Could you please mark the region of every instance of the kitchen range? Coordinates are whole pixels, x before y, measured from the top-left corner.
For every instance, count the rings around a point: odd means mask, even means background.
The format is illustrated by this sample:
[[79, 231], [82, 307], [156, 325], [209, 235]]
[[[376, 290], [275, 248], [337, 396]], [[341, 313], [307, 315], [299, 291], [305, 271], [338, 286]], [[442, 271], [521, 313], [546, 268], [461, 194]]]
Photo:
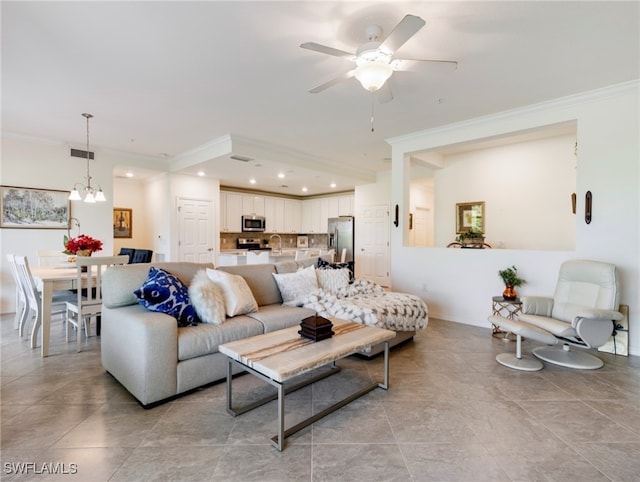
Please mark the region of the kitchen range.
[[236, 242], [236, 249], [257, 250], [271, 250], [271, 247], [267, 247], [266, 241], [260, 238], [238, 238]]

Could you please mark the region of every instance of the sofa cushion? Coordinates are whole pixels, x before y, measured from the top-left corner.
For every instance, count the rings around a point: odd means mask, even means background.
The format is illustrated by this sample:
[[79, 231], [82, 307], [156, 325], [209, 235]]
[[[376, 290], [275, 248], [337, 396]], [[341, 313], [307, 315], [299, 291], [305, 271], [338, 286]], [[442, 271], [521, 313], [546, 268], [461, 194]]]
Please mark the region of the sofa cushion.
[[350, 273], [350, 281], [354, 280], [354, 265], [353, 261], [342, 263], [334, 263], [328, 262], [321, 258], [318, 258], [317, 265], [318, 269], [348, 269]]
[[218, 352], [218, 346], [225, 343], [258, 335], [263, 333], [263, 325], [258, 321], [247, 316], [238, 316], [228, 319], [224, 324], [199, 324], [193, 327], [178, 328], [178, 360], [181, 361]]
[[249, 286], [259, 306], [274, 304], [282, 304], [282, 299], [277, 285], [271, 274], [275, 272], [275, 268], [274, 264], [254, 264], [252, 265], [246, 265], [226, 266], [217, 268], [217, 270], [235, 274], [243, 277]]
[[292, 273], [297, 271], [302, 268], [306, 268], [312, 265], [317, 266], [320, 259], [329, 264], [333, 258], [333, 255], [326, 254], [319, 257], [306, 258], [296, 261], [295, 260], [289, 261], [285, 261], [277, 263], [275, 265], [276, 272], [280, 274]]
[[341, 289], [345, 288], [349, 285], [350, 277], [350, 271], [345, 268], [341, 269], [320, 269], [316, 270], [316, 274], [319, 287], [327, 292], [335, 294]]
[[165, 313], [172, 316], [177, 319], [179, 326], [190, 326], [195, 324], [200, 321], [193, 306], [190, 303], [188, 289], [179, 279], [168, 272], [162, 269], [151, 267], [148, 274], [147, 278], [139, 289], [135, 290], [134, 293], [141, 305], [151, 311]]
[[200, 319], [204, 323], [213, 323], [218, 324], [224, 322], [226, 318], [226, 313], [224, 295], [221, 287], [210, 279], [205, 270], [200, 270], [195, 275], [188, 289], [191, 302], [195, 309]]
[[301, 307], [290, 306], [279, 304], [260, 306], [258, 312], [246, 315], [261, 322], [264, 327], [264, 332], [266, 333], [286, 328], [300, 324], [303, 319], [316, 314], [314, 310]]
[[272, 274], [275, 279], [281, 294], [283, 300], [283, 304], [293, 306], [300, 306], [308, 295], [318, 288], [317, 280], [315, 272], [315, 268], [313, 265], [293, 273], [282, 274], [274, 273]]
[[240, 276], [213, 269], [206, 269], [207, 276], [222, 289], [226, 314], [231, 317], [257, 311], [258, 307], [257, 303], [246, 281]]
[[103, 304], [109, 308], [113, 308], [137, 304], [138, 301], [133, 292], [140, 287], [147, 277], [151, 266], [163, 269], [169, 272], [182, 281], [185, 285], [189, 285], [190, 281], [199, 269], [203, 269], [207, 267], [214, 267], [210, 264], [186, 262], [158, 262], [151, 264], [142, 264], [120, 265], [113, 266], [107, 269], [103, 275], [102, 284]]

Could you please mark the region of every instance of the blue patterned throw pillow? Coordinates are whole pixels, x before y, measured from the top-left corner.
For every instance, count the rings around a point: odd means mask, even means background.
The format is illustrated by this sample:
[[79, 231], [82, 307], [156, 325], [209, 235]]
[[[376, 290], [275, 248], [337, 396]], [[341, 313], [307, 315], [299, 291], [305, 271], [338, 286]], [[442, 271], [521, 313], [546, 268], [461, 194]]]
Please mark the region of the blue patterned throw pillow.
[[200, 321], [193, 306], [190, 303], [188, 289], [180, 280], [167, 271], [157, 268], [151, 266], [147, 279], [139, 289], [134, 291], [139, 303], [149, 310], [152, 311], [165, 313], [176, 318], [180, 327], [196, 325]]

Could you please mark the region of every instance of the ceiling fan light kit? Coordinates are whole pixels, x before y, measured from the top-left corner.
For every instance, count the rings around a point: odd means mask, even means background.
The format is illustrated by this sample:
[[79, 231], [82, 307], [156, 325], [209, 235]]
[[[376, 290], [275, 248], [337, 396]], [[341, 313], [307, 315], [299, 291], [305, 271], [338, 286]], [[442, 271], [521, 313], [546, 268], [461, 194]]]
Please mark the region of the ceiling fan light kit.
[[393, 69], [391, 65], [375, 61], [368, 61], [360, 64], [355, 72], [355, 76], [362, 86], [369, 91], [374, 92], [381, 88], [384, 84], [391, 76], [393, 72]]
[[[427, 23], [421, 18], [414, 15], [406, 15], [382, 42], [378, 40], [382, 34], [382, 28], [378, 25], [371, 25], [366, 28], [365, 32], [368, 42], [360, 46], [354, 54], [313, 42], [305, 42], [299, 47], [336, 57], [347, 58], [356, 63], [356, 68], [344, 73], [333, 79], [310, 90], [309, 93], [319, 93], [336, 84], [349, 79], [355, 77], [365, 89], [371, 92], [375, 92], [382, 88], [395, 71], [403, 71], [403, 59], [394, 58], [395, 53]], [[458, 65], [453, 61], [411, 59], [410, 63], [428, 63], [445, 67]], [[393, 96], [387, 84], [384, 95], [379, 98], [381, 102], [391, 100]]]

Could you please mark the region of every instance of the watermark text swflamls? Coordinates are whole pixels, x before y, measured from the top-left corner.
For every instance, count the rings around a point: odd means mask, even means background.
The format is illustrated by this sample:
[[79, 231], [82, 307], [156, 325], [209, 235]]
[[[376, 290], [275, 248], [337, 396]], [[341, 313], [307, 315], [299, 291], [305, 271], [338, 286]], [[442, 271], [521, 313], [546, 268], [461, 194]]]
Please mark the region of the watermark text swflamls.
[[72, 475], [78, 473], [78, 465], [74, 463], [69, 463], [69, 464], [57, 462], [46, 462], [42, 463], [30, 462], [5, 462], [3, 465], [4, 474], [17, 474], [26, 475], [30, 474], [41, 475]]

